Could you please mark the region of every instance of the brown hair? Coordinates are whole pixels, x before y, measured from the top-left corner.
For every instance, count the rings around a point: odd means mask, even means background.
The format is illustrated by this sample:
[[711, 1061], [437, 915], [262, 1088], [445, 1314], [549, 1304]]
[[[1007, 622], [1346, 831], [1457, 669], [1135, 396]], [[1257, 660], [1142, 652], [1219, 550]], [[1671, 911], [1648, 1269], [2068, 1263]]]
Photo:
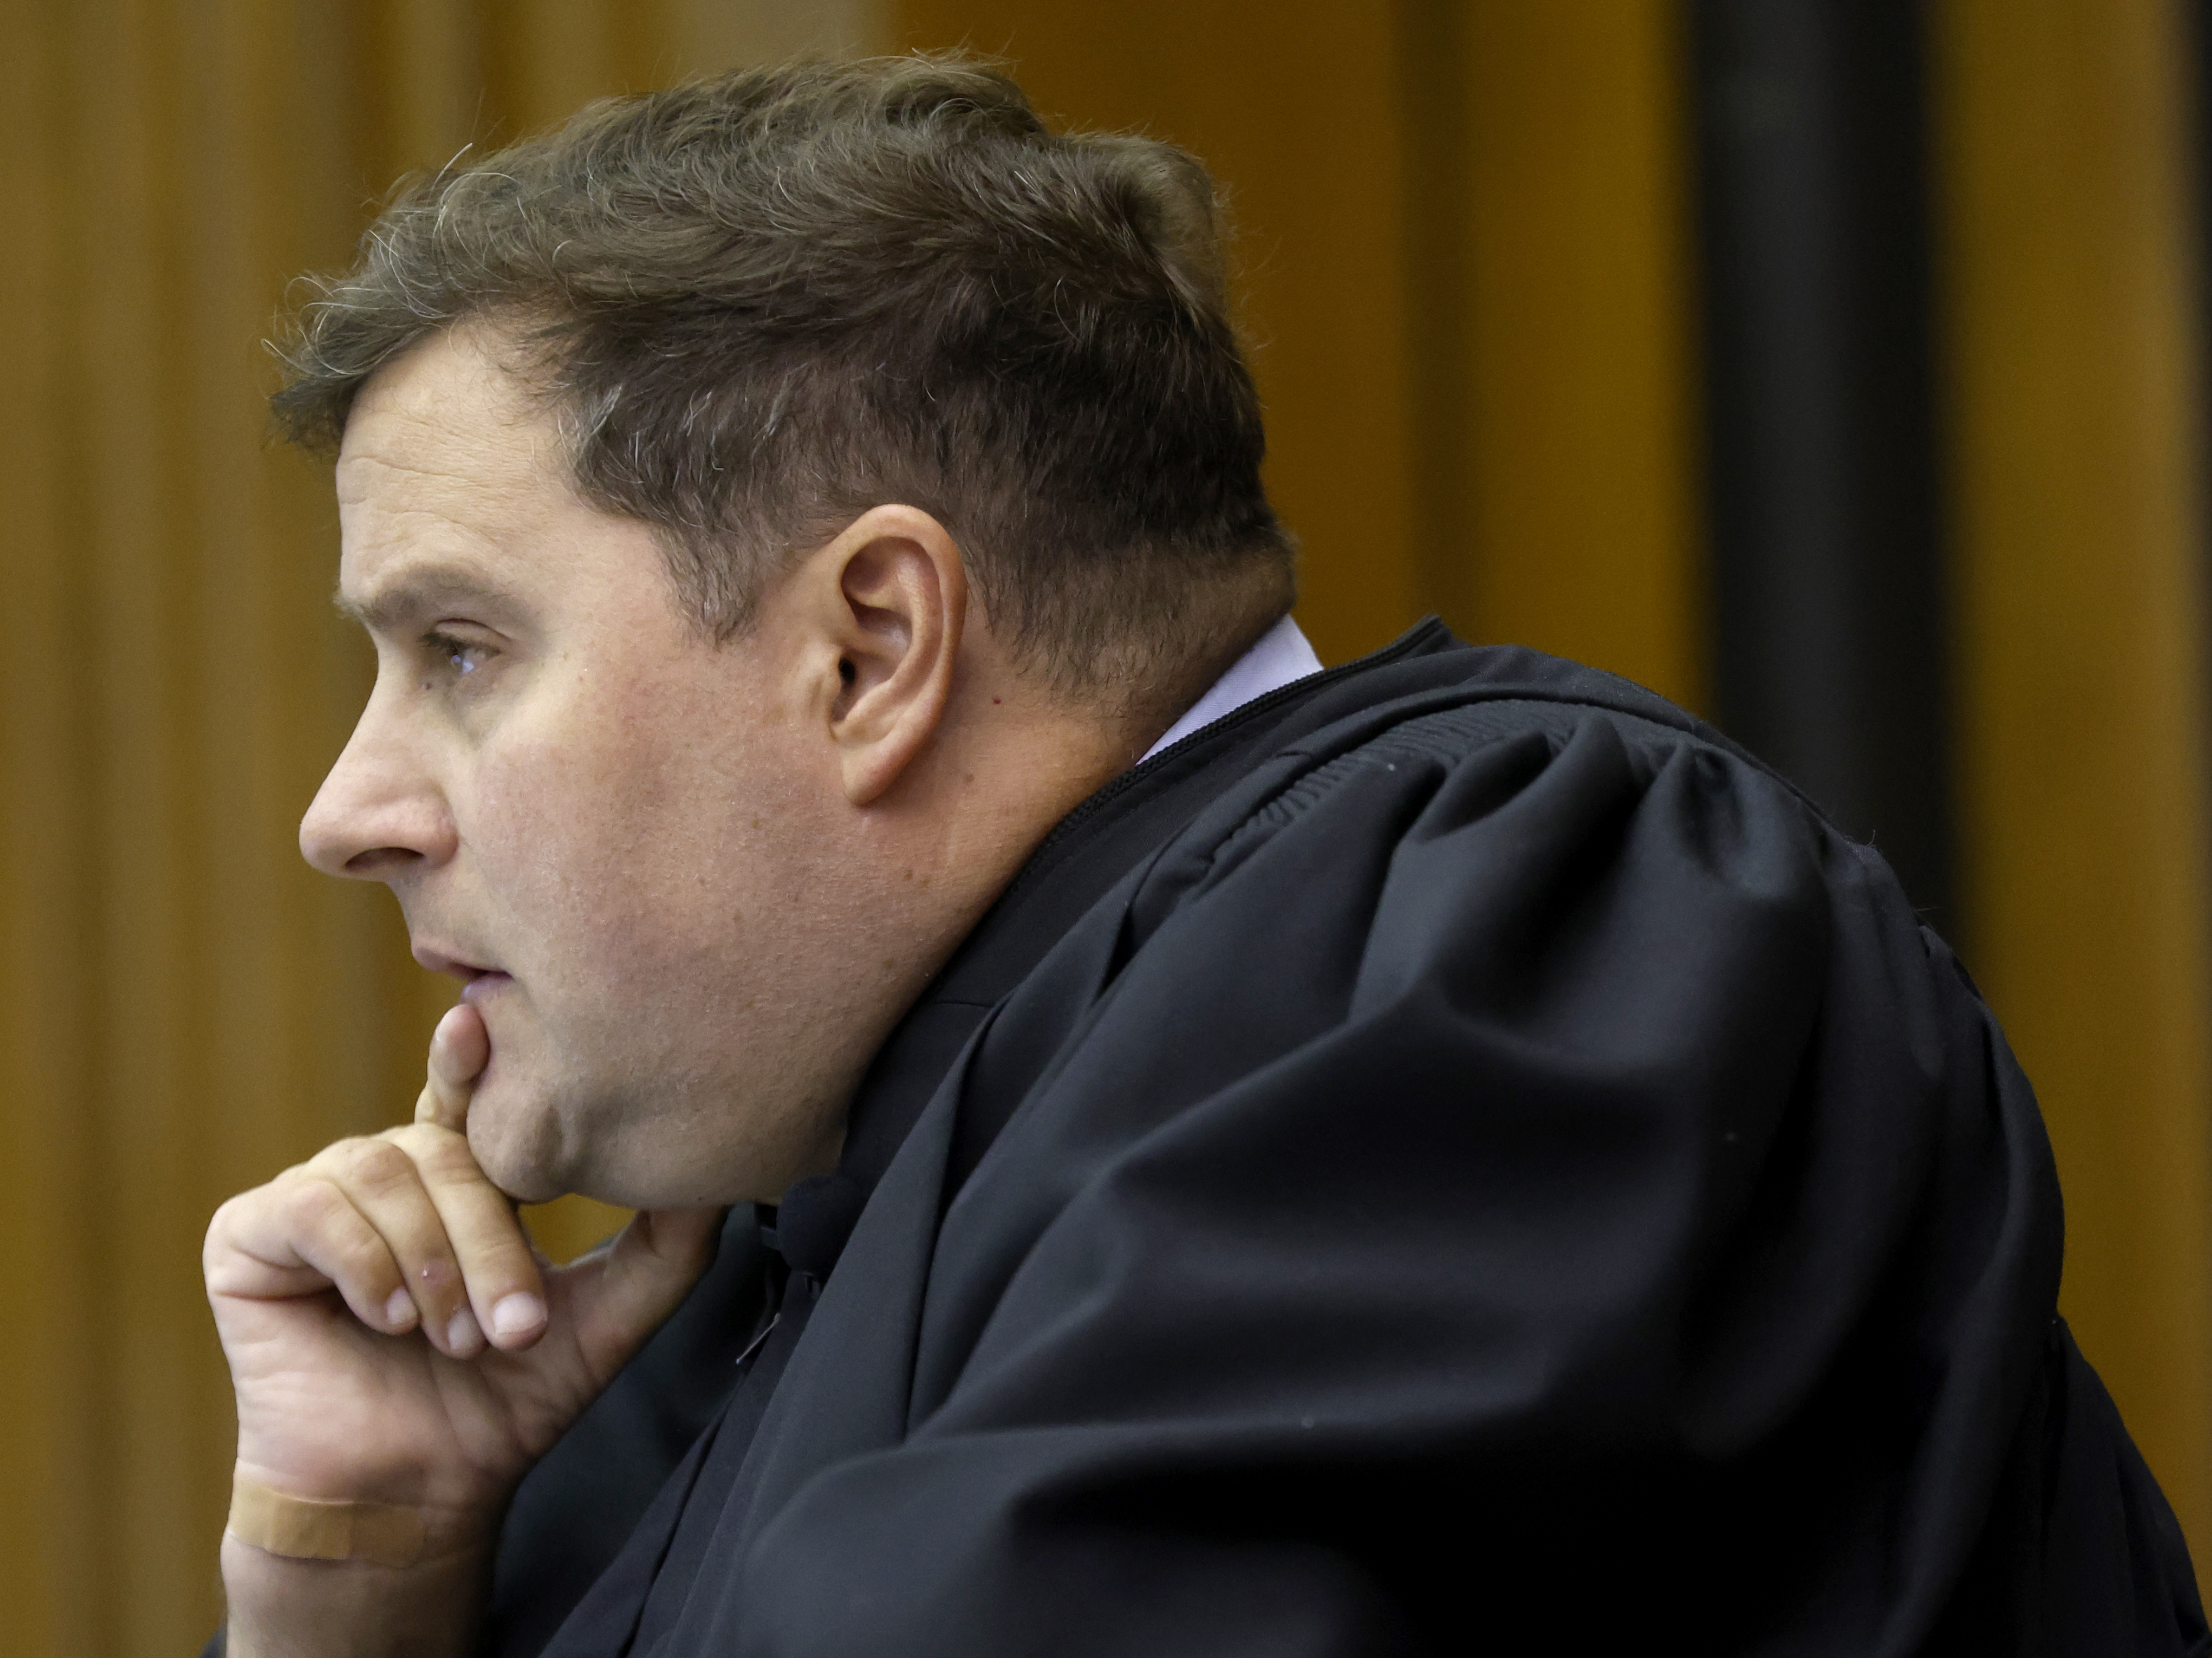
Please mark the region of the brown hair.
[[921, 56], [750, 70], [588, 107], [560, 129], [406, 186], [369, 230], [353, 271], [319, 282], [280, 352], [289, 376], [272, 404], [284, 434], [312, 448], [335, 448], [359, 387], [418, 339], [468, 318], [501, 322], [561, 411], [578, 488], [597, 506], [658, 526], [679, 602], [718, 640], [739, 634], [775, 575], [869, 506], [897, 500], [932, 512], [960, 541], [994, 629], [1021, 663], [1064, 693], [1136, 710], [1195, 689], [1291, 602], [1291, 548], [1262, 492], [1260, 405], [1228, 317], [1215, 193], [1202, 164], [1180, 149], [1136, 137], [1053, 134], [1010, 79], [961, 57]]

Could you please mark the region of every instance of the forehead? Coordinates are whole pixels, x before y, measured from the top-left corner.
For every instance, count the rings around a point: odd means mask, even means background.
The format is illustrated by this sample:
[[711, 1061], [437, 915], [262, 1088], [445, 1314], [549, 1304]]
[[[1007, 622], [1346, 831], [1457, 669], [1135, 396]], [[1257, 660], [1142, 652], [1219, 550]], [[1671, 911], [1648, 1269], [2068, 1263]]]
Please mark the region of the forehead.
[[347, 422], [335, 477], [343, 536], [340, 604], [374, 626], [402, 604], [408, 609], [456, 590], [525, 587], [582, 574], [563, 568], [592, 550], [588, 544], [637, 526], [609, 519], [578, 497], [569, 481], [561, 436], [550, 411], [495, 356], [496, 343], [463, 329], [429, 336], [377, 373], [362, 389]]
[[340, 503], [459, 500], [489, 495], [521, 495], [538, 493], [550, 483], [567, 488], [562, 447], [550, 410], [501, 360], [500, 337], [485, 328], [464, 325], [426, 337], [372, 375], [360, 391], [348, 420], [337, 468]]

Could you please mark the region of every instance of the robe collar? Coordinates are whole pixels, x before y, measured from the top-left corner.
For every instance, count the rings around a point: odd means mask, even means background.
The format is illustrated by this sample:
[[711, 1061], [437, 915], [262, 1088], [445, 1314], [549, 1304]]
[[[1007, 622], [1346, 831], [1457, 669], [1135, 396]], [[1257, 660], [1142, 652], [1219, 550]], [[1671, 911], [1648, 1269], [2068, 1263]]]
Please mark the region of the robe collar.
[[1286, 616], [1210, 688], [1141, 760], [1080, 804], [1049, 833], [878, 1050], [854, 1096], [837, 1170], [796, 1182], [775, 1208], [762, 1212], [763, 1236], [797, 1273], [826, 1280], [873, 1189], [959, 1052], [994, 1005], [1012, 990], [1052, 946], [1121, 876], [1176, 831], [1250, 762], [1269, 750], [1279, 717], [1346, 677], [1402, 658], [1454, 648], [1460, 643], [1433, 616], [1370, 656], [1324, 671], [1297, 624]]

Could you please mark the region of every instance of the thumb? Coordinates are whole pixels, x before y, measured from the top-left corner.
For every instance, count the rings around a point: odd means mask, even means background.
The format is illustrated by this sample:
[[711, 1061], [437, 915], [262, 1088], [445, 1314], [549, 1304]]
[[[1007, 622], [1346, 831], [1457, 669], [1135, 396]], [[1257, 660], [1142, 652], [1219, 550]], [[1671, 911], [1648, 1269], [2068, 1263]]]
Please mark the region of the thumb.
[[419, 1123], [432, 1123], [459, 1133], [465, 1131], [469, 1103], [476, 1081], [489, 1060], [489, 1038], [479, 1011], [465, 1001], [453, 1006], [442, 1017], [434, 1032], [428, 1050], [428, 1080], [417, 1100], [414, 1119]]
[[714, 1258], [726, 1209], [710, 1207], [638, 1212], [611, 1245], [556, 1273], [569, 1281], [579, 1338], [599, 1365], [617, 1366], [676, 1309]]

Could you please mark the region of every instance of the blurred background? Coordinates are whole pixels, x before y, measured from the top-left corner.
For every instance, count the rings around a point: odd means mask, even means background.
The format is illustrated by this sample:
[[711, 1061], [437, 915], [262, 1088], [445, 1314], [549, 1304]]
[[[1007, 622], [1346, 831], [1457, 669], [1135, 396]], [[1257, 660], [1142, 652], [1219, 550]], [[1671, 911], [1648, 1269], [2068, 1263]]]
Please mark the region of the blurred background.
[[[1332, 662], [1376, 647], [1431, 609], [1469, 636], [1560, 650], [1643, 681], [1719, 721], [1882, 849], [1991, 997], [2045, 1102], [2069, 1199], [2066, 1310], [2195, 1540], [2212, 1539], [2212, 1054], [2208, 1054], [2204, 206], [2201, 8], [2172, 0], [14, 0], [0, 12], [0, 1653], [185, 1654], [219, 1616], [215, 1558], [231, 1454], [228, 1389], [198, 1284], [198, 1242], [216, 1204], [330, 1140], [404, 1115], [445, 987], [414, 969], [386, 895], [314, 878], [296, 858], [294, 827], [366, 693], [368, 651], [331, 610], [336, 533], [326, 471], [265, 440], [264, 335], [293, 275], [339, 265], [395, 178], [564, 117], [587, 99], [792, 53], [963, 46], [1006, 57], [1044, 110], [1068, 122], [1166, 135], [1213, 164], [1239, 223], [1243, 313], [1271, 423], [1271, 487], [1304, 549], [1303, 623]], [[556, 1248], [586, 1242], [611, 1217], [572, 1203], [538, 1219]]]

